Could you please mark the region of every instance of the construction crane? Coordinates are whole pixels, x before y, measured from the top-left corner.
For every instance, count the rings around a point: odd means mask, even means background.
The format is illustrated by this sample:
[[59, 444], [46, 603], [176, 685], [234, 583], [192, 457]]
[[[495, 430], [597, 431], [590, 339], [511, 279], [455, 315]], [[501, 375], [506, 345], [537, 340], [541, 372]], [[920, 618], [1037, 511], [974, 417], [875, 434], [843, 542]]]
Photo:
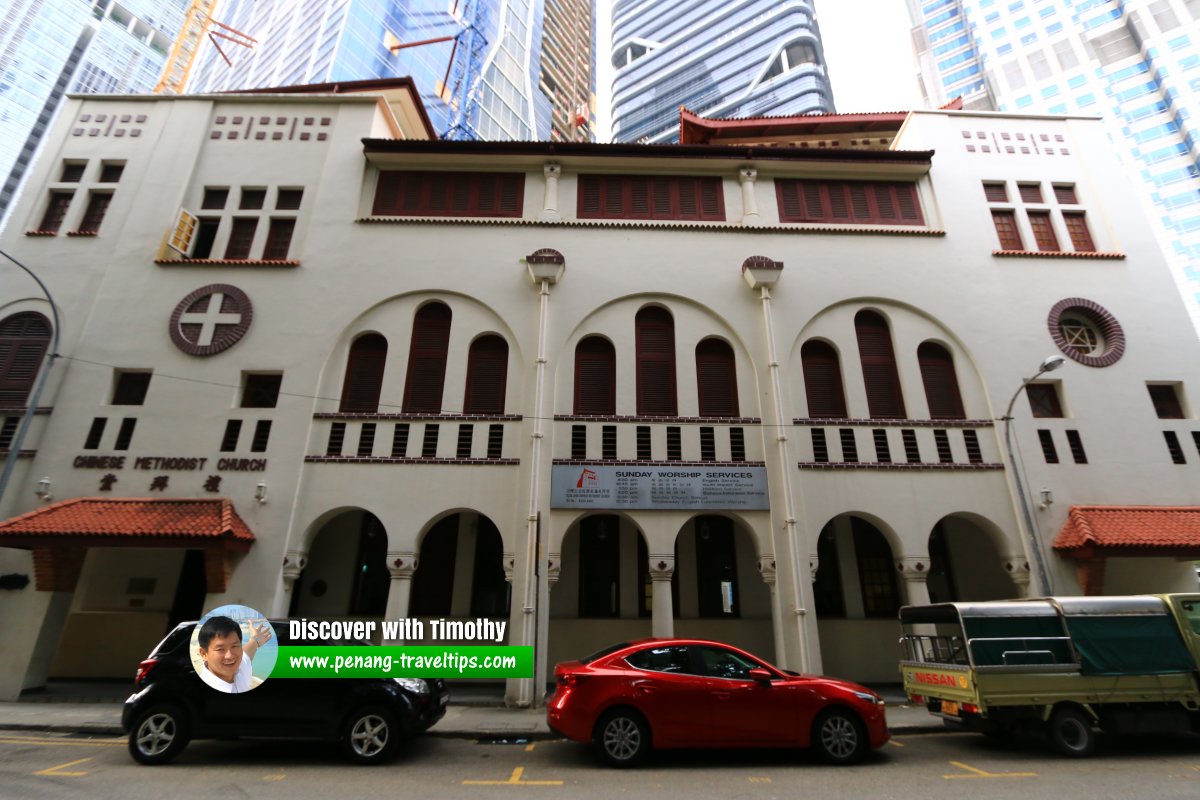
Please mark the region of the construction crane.
[[[454, 0], [449, 12], [461, 29], [455, 34], [409, 43], [399, 43], [388, 45], [392, 52], [411, 47], [453, 41], [445, 75], [438, 89], [438, 94], [448, 104], [450, 111], [448, 127], [441, 138], [448, 140], [471, 140], [479, 138], [473, 127], [473, 120], [477, 119], [482, 87], [482, 76], [477, 74], [486, 57], [487, 2], [478, 0]], [[455, 61], [460, 45], [464, 52], [463, 57]]]
[[172, 47], [160, 78], [152, 92], [157, 93], [181, 94], [185, 88], [203, 39], [207, 36], [227, 65], [232, 66], [232, 61], [220, 44], [221, 39], [247, 49], [253, 49], [258, 40], [213, 19], [213, 13], [218, 0], [193, 0], [186, 14], [185, 21]]

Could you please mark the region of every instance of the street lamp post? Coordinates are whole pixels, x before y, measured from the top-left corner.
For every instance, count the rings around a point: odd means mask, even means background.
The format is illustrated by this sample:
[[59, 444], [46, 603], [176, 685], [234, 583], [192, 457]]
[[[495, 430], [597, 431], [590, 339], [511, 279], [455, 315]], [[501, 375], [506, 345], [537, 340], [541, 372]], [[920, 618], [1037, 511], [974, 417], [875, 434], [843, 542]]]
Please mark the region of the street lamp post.
[[1038, 370], [1034, 375], [1024, 379], [1012, 396], [1001, 419], [1005, 426], [1005, 438], [1009, 463], [1011, 467], [1017, 494], [1023, 515], [1030, 548], [1033, 554], [1041, 589], [1044, 595], [1051, 595], [1053, 591], [1053, 583], [1045, 561], [1026, 491], [1014, 453], [1012, 434], [1012, 413], [1016, 400], [1025, 388], [1044, 373], [1056, 370], [1064, 365], [1065, 359], [1060, 355], [1052, 355], [1043, 360]]
[[0, 249], [0, 255], [6, 258], [31, 276], [37, 283], [49, 302], [53, 318], [53, 335], [51, 347], [32, 393], [27, 400], [25, 411], [10, 446], [0, 477], [0, 502], [3, 499], [27, 432], [30, 425], [51, 368], [58, 355], [60, 324], [57, 306], [48, 289], [39, 277], [25, 265]]

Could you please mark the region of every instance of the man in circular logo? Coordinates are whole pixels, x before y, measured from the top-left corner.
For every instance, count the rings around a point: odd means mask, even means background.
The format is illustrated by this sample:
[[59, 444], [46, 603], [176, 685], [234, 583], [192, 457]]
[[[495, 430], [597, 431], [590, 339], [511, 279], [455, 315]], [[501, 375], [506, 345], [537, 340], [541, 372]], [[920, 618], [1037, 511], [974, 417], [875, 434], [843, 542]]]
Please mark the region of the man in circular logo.
[[[240, 606], [218, 608], [204, 618], [194, 634], [195, 655], [193, 665], [201, 679], [210, 687], [225, 693], [243, 693], [257, 687], [269, 674], [274, 665], [277, 647], [271, 625], [255, 611]], [[255, 656], [261, 654], [265, 656], [261, 665], [255, 663]], [[232, 615], [220, 612], [232, 611]]]

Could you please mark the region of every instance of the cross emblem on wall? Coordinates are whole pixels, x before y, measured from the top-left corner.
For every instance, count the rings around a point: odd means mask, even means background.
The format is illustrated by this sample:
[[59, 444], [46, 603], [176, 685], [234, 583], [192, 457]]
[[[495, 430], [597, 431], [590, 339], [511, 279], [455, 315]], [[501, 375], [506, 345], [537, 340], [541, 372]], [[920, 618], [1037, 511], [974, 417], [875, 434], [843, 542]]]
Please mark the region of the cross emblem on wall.
[[175, 308], [170, 320], [169, 331], [173, 343], [183, 352], [197, 356], [206, 356], [218, 353], [234, 345], [245, 335], [251, 324], [253, 313], [252, 305], [247, 295], [236, 287], [222, 283], [199, 288], [185, 297]]

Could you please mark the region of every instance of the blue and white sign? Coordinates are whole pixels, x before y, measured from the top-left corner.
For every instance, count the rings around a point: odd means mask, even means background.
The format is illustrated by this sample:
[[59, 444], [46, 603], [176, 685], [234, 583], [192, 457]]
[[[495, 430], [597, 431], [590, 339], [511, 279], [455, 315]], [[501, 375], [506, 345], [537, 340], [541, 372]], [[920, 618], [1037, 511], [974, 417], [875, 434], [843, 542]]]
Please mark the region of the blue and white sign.
[[551, 507], [569, 509], [600, 509], [765, 510], [769, 508], [766, 468], [762, 466], [620, 466], [589, 464], [572, 466], [555, 465], [552, 470]]

